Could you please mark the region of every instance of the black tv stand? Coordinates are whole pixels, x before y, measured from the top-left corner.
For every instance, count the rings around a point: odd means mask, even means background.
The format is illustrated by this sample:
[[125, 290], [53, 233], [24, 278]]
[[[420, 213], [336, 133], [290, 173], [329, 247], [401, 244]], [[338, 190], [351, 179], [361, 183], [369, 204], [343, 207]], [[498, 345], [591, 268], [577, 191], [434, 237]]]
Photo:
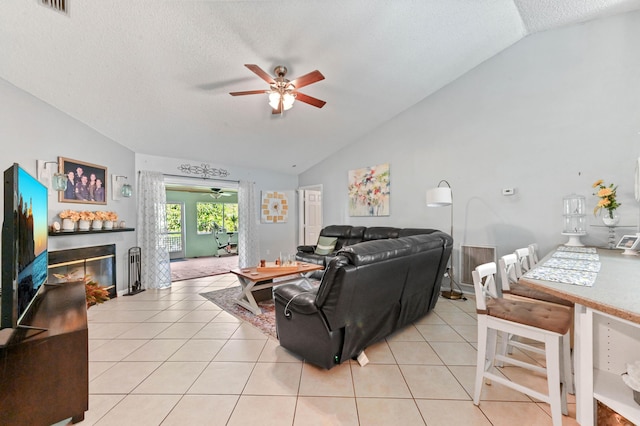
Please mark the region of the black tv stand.
[[44, 331], [48, 331], [48, 328], [31, 326], [27, 325], [19, 325], [16, 327], [20, 329], [35, 330]]
[[73, 423], [81, 422], [88, 407], [88, 331], [84, 282], [75, 282], [57, 286], [46, 286], [39, 297], [26, 312], [23, 320], [25, 325], [0, 330], [0, 385], [2, 401], [2, 425], [49, 425], [70, 418]]

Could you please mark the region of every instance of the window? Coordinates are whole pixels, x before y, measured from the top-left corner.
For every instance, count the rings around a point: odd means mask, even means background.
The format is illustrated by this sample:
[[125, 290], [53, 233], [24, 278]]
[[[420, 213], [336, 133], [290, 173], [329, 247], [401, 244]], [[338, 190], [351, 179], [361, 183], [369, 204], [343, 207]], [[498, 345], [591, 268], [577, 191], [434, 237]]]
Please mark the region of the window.
[[236, 232], [238, 228], [238, 205], [234, 204], [207, 202], [196, 202], [197, 228], [197, 234], [211, 234], [214, 230], [222, 228], [229, 232]]
[[181, 252], [182, 250], [182, 204], [178, 203], [166, 203], [166, 213], [167, 233], [165, 236], [165, 243], [170, 253]]
[[181, 226], [182, 228], [181, 217], [182, 213], [181, 212], [182, 205], [177, 203], [166, 203], [166, 209], [167, 231], [170, 233], [178, 233], [182, 232]]

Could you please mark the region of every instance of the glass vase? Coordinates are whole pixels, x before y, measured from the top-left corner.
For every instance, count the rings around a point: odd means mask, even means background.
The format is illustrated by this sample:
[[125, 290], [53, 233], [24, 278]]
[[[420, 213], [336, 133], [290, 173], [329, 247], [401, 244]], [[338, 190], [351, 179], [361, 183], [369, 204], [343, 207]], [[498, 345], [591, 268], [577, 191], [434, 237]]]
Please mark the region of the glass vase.
[[603, 222], [606, 226], [614, 226], [618, 224], [619, 222], [619, 217], [616, 211], [607, 211], [603, 216], [602, 218]]

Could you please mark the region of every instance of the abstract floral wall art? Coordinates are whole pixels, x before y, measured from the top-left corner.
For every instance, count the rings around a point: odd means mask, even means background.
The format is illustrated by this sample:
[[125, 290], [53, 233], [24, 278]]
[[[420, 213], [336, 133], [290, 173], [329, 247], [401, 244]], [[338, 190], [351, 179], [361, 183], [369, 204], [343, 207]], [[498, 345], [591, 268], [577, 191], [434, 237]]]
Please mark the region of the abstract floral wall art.
[[390, 192], [390, 182], [389, 163], [362, 168], [349, 171], [349, 184], [348, 188], [349, 198], [349, 216], [389, 216]]

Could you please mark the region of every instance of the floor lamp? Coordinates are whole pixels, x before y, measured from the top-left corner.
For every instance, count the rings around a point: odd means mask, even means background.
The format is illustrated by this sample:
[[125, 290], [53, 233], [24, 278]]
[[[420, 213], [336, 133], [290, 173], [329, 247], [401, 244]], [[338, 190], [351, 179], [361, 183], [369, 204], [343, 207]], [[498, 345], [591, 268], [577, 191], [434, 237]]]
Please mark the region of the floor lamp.
[[[451, 226], [450, 234], [453, 239], [453, 199], [451, 185], [445, 180], [441, 180], [436, 188], [429, 189], [426, 194], [427, 207], [441, 207], [450, 206], [450, 212], [451, 216], [450, 220]], [[447, 271], [450, 281], [450, 290], [442, 291], [441, 295], [448, 299], [464, 299], [462, 291], [454, 291], [454, 284], [458, 287], [454, 279], [453, 256], [453, 250], [452, 250]], [[446, 186], [441, 186], [442, 184], [446, 184]]]

